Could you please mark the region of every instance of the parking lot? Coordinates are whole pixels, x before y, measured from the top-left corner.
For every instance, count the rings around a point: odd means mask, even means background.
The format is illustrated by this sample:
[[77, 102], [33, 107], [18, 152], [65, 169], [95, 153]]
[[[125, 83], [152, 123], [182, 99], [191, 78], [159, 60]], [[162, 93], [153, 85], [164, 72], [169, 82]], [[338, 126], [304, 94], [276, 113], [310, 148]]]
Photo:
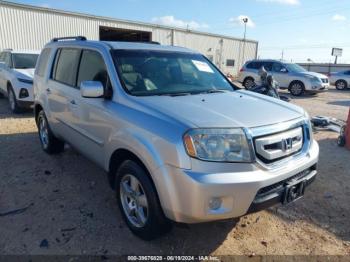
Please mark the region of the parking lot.
[[[125, 254], [187, 254], [216, 255], [239, 254], [249, 255], [272, 254], [322, 254], [333, 255], [350, 254], [350, 152], [343, 148], [339, 148], [336, 143], [337, 134], [330, 132], [319, 132], [314, 135], [320, 145], [319, 175], [302, 200], [285, 207], [277, 207], [238, 219], [219, 222], [194, 225], [176, 224], [170, 234], [151, 242], [145, 242], [132, 235], [123, 221], [116, 205], [113, 191], [109, 188], [106, 175], [102, 170], [69, 147], [63, 154], [56, 156], [49, 156], [41, 150], [34, 121], [32, 114], [14, 115], [9, 112], [7, 100], [0, 98], [0, 246], [1, 254], [88, 254], [105, 256]], [[311, 116], [322, 115], [346, 119], [350, 104], [350, 92], [332, 89], [317, 96], [304, 96], [290, 101], [305, 108]]]

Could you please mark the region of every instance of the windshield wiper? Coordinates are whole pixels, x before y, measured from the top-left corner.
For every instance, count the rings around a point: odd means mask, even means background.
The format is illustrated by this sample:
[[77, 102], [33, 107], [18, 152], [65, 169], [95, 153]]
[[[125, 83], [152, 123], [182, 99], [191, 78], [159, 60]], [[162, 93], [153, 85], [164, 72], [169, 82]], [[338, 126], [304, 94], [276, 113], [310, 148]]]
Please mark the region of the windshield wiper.
[[207, 90], [199, 92], [197, 93], [201, 94], [205, 94], [218, 93], [224, 93], [228, 91], [229, 90], [215, 89], [210, 89], [212, 90]]
[[171, 96], [173, 97], [178, 96], [182, 96], [191, 95], [194, 93], [186, 92], [181, 92], [179, 93], [166, 93], [156, 94], [159, 96]]

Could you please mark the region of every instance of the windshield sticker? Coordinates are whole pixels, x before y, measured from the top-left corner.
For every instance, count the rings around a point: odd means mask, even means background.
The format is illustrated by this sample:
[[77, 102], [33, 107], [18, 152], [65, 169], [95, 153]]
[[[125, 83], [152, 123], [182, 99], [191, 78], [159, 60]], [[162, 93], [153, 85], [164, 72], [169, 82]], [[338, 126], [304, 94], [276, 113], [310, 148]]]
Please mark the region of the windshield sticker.
[[196, 67], [199, 71], [211, 73], [215, 73], [214, 72], [207, 63], [200, 61], [196, 60], [192, 60], [192, 62]]

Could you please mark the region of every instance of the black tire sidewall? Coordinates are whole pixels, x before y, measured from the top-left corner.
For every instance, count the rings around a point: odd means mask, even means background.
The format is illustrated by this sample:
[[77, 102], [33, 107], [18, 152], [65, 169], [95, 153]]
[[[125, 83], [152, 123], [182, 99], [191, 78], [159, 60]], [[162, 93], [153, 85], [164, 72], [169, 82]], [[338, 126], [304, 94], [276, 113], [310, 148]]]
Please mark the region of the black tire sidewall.
[[247, 90], [248, 90], [254, 86], [254, 84], [251, 86], [250, 87], [246, 87], [246, 83], [249, 81], [252, 81], [252, 83], [255, 83], [254, 79], [251, 77], [246, 77], [243, 82], [243, 87]]
[[[338, 80], [335, 85], [336, 89], [339, 90], [344, 90], [348, 88], [347, 82], [343, 80]], [[344, 83], [344, 88], [338, 88], [338, 84], [340, 83]]]
[[[52, 132], [50, 128], [49, 123], [45, 114], [43, 110], [41, 110], [38, 114], [36, 121], [36, 122], [38, 129], [39, 141], [40, 139], [41, 146], [44, 151], [49, 154], [56, 154], [62, 152], [64, 149], [64, 142], [56, 138]], [[40, 135], [40, 119], [43, 118], [46, 122], [47, 127], [48, 131], [48, 145], [46, 149], [42, 143], [42, 141]]]
[[[118, 169], [116, 173], [115, 186], [116, 192], [116, 196], [119, 208], [123, 218], [132, 232], [139, 237], [145, 240], [150, 240], [154, 239], [167, 232], [170, 228], [170, 221], [164, 216], [157, 193], [153, 184], [147, 173], [141, 165], [136, 162], [132, 160], [125, 160]], [[147, 198], [148, 206], [148, 217], [145, 226], [141, 228], [136, 227], [130, 222], [125, 213], [121, 202], [120, 193], [120, 183], [123, 177], [128, 174], [133, 175], [138, 179], [141, 184], [145, 194]]]
[[[299, 81], [294, 81], [292, 82], [291, 83], [289, 89], [290, 93], [294, 96], [299, 96], [303, 95], [303, 94], [305, 91], [305, 84], [304, 86], [303, 82]], [[300, 93], [296, 94], [295, 95], [292, 91], [292, 87], [294, 84], [298, 84], [299, 82], [300, 86], [301, 84], [302, 90]]]
[[[8, 89], [8, 98], [10, 110], [14, 113], [16, 113], [16, 114], [21, 112], [20, 107], [18, 105], [16, 96], [11, 84], [9, 84]], [[9, 98], [11, 94], [11, 92], [14, 98], [14, 102], [15, 106], [13, 110], [11, 107]]]

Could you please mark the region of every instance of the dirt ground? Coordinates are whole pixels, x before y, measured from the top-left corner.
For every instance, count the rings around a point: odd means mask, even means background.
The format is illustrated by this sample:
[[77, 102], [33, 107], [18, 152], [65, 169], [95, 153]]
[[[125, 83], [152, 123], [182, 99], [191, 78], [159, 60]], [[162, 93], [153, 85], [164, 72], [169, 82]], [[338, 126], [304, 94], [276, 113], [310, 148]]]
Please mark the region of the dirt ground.
[[[0, 99], [0, 254], [33, 254], [78, 255], [85, 254], [107, 256], [113, 255], [148, 254], [171, 254], [230, 255], [234, 254], [255, 255], [275, 254], [320, 255], [350, 255], [350, 151], [336, 145], [336, 134], [331, 132], [321, 132], [314, 134], [321, 148], [318, 178], [308, 190], [304, 198], [288, 206], [274, 208], [234, 220], [194, 225], [175, 225], [171, 233], [155, 241], [145, 242], [132, 235], [122, 220], [114, 198], [114, 193], [108, 186], [106, 175], [101, 169], [68, 147], [63, 154], [56, 156], [48, 156], [41, 150], [34, 121], [31, 113], [16, 116], [10, 113], [5, 99]], [[350, 91], [341, 92], [333, 89], [326, 93], [295, 99], [291, 102], [303, 107], [312, 115], [326, 115], [346, 119], [350, 104]]]

